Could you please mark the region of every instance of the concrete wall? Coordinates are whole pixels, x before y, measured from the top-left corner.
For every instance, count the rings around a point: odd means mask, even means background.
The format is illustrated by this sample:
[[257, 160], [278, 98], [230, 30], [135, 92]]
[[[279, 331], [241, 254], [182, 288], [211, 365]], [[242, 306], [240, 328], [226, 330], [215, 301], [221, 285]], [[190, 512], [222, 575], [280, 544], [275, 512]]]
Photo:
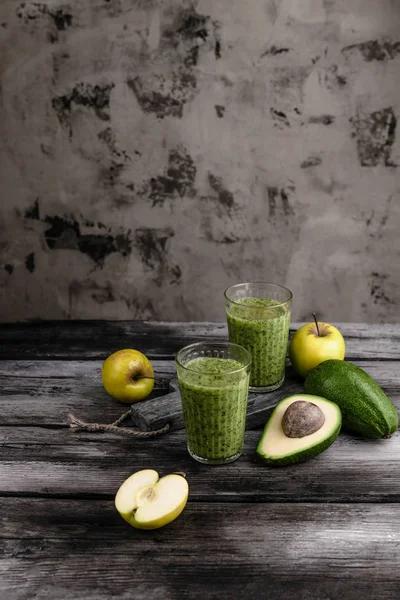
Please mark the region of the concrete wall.
[[294, 292], [293, 318], [309, 320], [312, 309], [328, 321], [395, 321], [399, 317], [400, 283], [400, 141], [396, 126], [400, 111], [400, 2], [396, 0], [78, 0], [0, 1], [1, 96], [0, 100], [1, 288], [0, 315], [2, 320], [76, 318], [215, 320], [224, 318], [222, 292], [228, 285], [245, 280], [268, 280], [288, 285]]

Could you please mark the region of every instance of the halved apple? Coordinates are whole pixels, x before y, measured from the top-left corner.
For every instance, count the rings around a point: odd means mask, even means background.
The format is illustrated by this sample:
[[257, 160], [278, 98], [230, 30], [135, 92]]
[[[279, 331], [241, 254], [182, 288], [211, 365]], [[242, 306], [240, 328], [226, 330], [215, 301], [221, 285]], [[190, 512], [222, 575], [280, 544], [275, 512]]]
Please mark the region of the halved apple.
[[160, 479], [156, 470], [146, 469], [137, 472], [130, 476], [120, 487], [115, 498], [115, 505], [122, 518], [135, 528], [148, 530], [159, 528], [171, 522], [179, 516], [185, 507], [188, 498], [189, 488], [187, 481], [181, 474], [169, 474]]

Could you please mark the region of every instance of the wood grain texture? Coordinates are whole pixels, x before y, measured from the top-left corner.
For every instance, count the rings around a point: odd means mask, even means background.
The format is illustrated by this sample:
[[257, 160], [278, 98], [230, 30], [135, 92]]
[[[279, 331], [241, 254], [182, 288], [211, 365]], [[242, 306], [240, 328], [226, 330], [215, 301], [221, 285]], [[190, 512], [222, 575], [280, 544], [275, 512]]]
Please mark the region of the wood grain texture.
[[[101, 361], [0, 361], [0, 425], [24, 425], [29, 424], [66, 426], [67, 413], [71, 412], [85, 420], [109, 423], [121, 416], [130, 407], [111, 398], [104, 390], [101, 377]], [[157, 360], [153, 362], [155, 370], [160, 379], [155, 383], [155, 387], [148, 401], [169, 391], [169, 381], [175, 374], [174, 361]]]
[[[172, 359], [177, 351], [185, 345], [198, 341], [227, 339], [227, 328], [225, 323], [114, 321], [51, 321], [45, 322], [6, 324], [0, 325], [0, 359], [28, 359], [53, 357], [67, 359], [81, 358], [104, 359], [112, 352], [125, 347], [133, 347], [145, 353], [150, 359], [159, 358]], [[372, 325], [343, 323], [338, 325], [347, 341], [347, 358], [372, 359], [400, 359], [400, 325]], [[291, 334], [302, 324], [294, 322], [291, 327]]]
[[255, 452], [260, 435], [259, 431], [247, 431], [245, 438], [245, 448], [242, 457], [234, 463], [213, 468], [198, 463], [188, 456], [184, 432], [176, 432], [151, 440], [137, 440], [104, 434], [74, 433], [68, 430], [48, 430], [41, 428], [5, 428], [0, 429], [0, 495], [112, 498], [125, 478], [138, 469], [155, 468], [162, 475], [177, 471], [185, 471], [191, 487], [191, 499], [196, 501], [259, 502], [400, 502], [400, 472], [398, 468], [398, 458], [400, 454], [400, 436], [398, 432], [389, 440], [369, 440], [341, 434], [333, 446], [317, 458], [301, 464], [282, 468], [272, 468], [257, 461]]
[[[0, 597], [14, 600], [66, 598], [104, 599], [117, 598], [153, 599], [200, 598], [284, 598], [290, 600], [317, 598], [342, 598], [357, 600], [361, 593], [364, 598], [398, 599], [400, 575], [395, 565], [400, 561], [400, 504], [376, 505], [251, 504], [189, 503], [179, 519], [162, 529], [150, 532], [134, 530], [121, 520], [111, 501], [80, 500], [0, 499], [0, 513], [6, 517], [0, 532], [1, 545], [0, 554]], [[29, 527], [20, 527], [29, 514]]]
[[[114, 400], [105, 392], [101, 380], [101, 361], [96, 360], [80, 361], [41, 361], [0, 361], [0, 425], [65, 425], [67, 416], [70, 411], [85, 420], [106, 423], [114, 421], [129, 407]], [[172, 429], [182, 429], [183, 423], [180, 396], [162, 398], [168, 391], [168, 381], [176, 375], [174, 360], [152, 360], [156, 374], [160, 377], [150, 398], [133, 406], [132, 411], [135, 423], [143, 429], [156, 429], [163, 426], [167, 422], [171, 423]], [[303, 392], [303, 380], [295, 374], [288, 361], [287, 378], [284, 384], [280, 389], [265, 395], [250, 395], [247, 428], [262, 427], [276, 402], [289, 395]], [[373, 361], [353, 361], [370, 373], [389, 395], [393, 401], [397, 403], [397, 394], [400, 390], [400, 371], [398, 362], [389, 360]]]
[[[153, 397], [136, 406], [145, 414], [157, 414], [169, 381], [174, 376], [173, 345], [188, 343], [196, 332], [221, 338], [227, 333], [211, 324], [161, 324], [159, 330], [152, 324], [140, 324], [136, 339], [131, 324], [123, 324], [120, 338], [113, 324], [83, 324], [55, 332], [53, 324], [42, 324], [36, 330], [36, 350], [32, 330], [26, 338], [15, 336], [20, 326], [10, 327], [9, 348], [22, 348], [20, 360], [0, 360], [0, 597], [9, 600], [41, 600], [66, 599], [105, 600], [134, 598], [140, 600], [271, 598], [290, 600], [358, 600], [362, 598], [398, 600], [400, 585], [400, 506], [400, 432], [387, 440], [367, 440], [343, 433], [323, 455], [299, 465], [275, 469], [258, 462], [255, 452], [261, 430], [246, 431], [243, 457], [231, 464], [213, 468], [196, 462], [188, 456], [183, 429], [152, 440], [131, 439], [112, 434], [73, 432], [65, 426], [68, 411], [85, 420], [111, 422], [128, 408], [106, 395], [101, 384], [101, 351], [113, 340], [119, 339], [121, 348], [129, 338], [134, 346], [140, 339], [150, 352], [159, 379]], [[165, 528], [152, 532], [136, 531], [123, 522], [112, 504], [117, 490], [128, 475], [142, 468], [156, 468], [161, 475], [184, 470], [190, 486], [189, 504], [179, 519]], [[372, 374], [400, 411], [399, 327], [347, 326], [349, 357]], [[261, 395], [252, 399], [248, 427], [260, 427], [269, 415]], [[286, 383], [274, 400], [302, 390], [302, 382], [289, 367]], [[61, 358], [66, 351], [69, 360], [51, 360], [45, 357]], [[174, 411], [180, 420], [178, 401]]]
[[[156, 430], [169, 423], [172, 430], [182, 429], [184, 425], [180, 394], [173, 393], [166, 395], [162, 395], [150, 401], [146, 401], [132, 405], [131, 410], [133, 423], [141, 429], [146, 430]], [[263, 426], [277, 402], [286, 397], [295, 394], [304, 393], [304, 380], [296, 374], [287, 360], [286, 379], [282, 387], [266, 394], [249, 394], [249, 400], [247, 412], [247, 428], [258, 428]], [[371, 375], [381, 387], [391, 395], [400, 392], [400, 363], [396, 361], [354, 361]]]

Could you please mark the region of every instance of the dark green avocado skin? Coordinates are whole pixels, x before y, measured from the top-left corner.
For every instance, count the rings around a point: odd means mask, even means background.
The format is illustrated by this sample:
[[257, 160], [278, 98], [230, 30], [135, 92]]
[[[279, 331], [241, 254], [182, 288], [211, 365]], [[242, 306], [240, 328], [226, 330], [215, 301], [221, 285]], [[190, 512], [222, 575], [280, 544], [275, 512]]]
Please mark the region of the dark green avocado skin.
[[337, 428], [330, 437], [324, 440], [316, 446], [297, 453], [297, 454], [275, 459], [270, 459], [257, 450], [258, 457], [265, 463], [271, 466], [277, 466], [275, 467], [297, 464], [315, 457], [323, 452], [333, 444], [339, 434], [341, 427], [341, 423], [339, 423]]
[[398, 415], [395, 408], [387, 396], [370, 375], [359, 367], [349, 362], [338, 360], [327, 360], [320, 364], [308, 374], [305, 380], [305, 392], [309, 394], [318, 395], [326, 398], [337, 404], [342, 412], [343, 426], [348, 431], [357, 433], [369, 438], [382, 438], [389, 437], [398, 429]]
[[[331, 435], [312, 447], [306, 448], [301, 451], [277, 458], [273, 458], [265, 455], [262, 449], [262, 443], [266, 435], [268, 435], [268, 429], [273, 419], [276, 408], [280, 405], [278, 403], [267, 422], [257, 447], [257, 458], [268, 465], [277, 467], [291, 465], [300, 463], [315, 457], [323, 452], [333, 444], [340, 432], [342, 423], [341, 413], [337, 409], [337, 425]], [[301, 398], [302, 394], [298, 394], [299, 398]]]

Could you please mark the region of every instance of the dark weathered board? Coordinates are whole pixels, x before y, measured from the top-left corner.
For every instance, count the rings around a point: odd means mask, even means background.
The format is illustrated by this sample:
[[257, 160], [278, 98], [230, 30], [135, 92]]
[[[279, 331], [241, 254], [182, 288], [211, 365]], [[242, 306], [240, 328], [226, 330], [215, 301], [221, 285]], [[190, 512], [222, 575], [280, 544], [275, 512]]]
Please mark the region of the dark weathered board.
[[[85, 420], [107, 423], [115, 420], [130, 407], [114, 400], [105, 392], [101, 380], [101, 361], [32, 361], [0, 361], [0, 425], [65, 425], [68, 413], [72, 413]], [[143, 429], [156, 429], [168, 422], [175, 429], [183, 428], [183, 423], [180, 396], [163, 398], [168, 391], [168, 381], [176, 375], [174, 360], [152, 360], [156, 373], [160, 377], [150, 398], [133, 406], [132, 411], [135, 423]], [[287, 372], [287, 379], [283, 387], [276, 391], [266, 395], [251, 395], [248, 412], [248, 428], [254, 428], [263, 426], [272, 406], [280, 399], [288, 395], [302, 391], [302, 381], [289, 366]], [[368, 371], [387, 392], [390, 397], [395, 397], [400, 390], [400, 370], [398, 362], [389, 360], [375, 361], [353, 361]]]
[[397, 599], [400, 586], [400, 505], [370, 505], [250, 504], [190, 503], [177, 521], [162, 529], [151, 532], [135, 531], [121, 520], [111, 501], [16, 499], [0, 499], [0, 513], [7, 516], [0, 532], [0, 597], [8, 600], [55, 599], [109, 600], [113, 598], [125, 598], [161, 600], [220, 598], [227, 600], [234, 598], [284, 598], [288, 600], [331, 599], [342, 598], [352, 600], [381, 598], [385, 600]]
[[[72, 412], [84, 420], [111, 423], [130, 407], [113, 400], [104, 390], [101, 381], [101, 361], [25, 361], [0, 361], [0, 425], [65, 425], [68, 413]], [[168, 381], [176, 375], [174, 361], [153, 360], [154, 368], [160, 379], [156, 383], [155, 390], [150, 398], [134, 406], [134, 413], [140, 413], [143, 428], [156, 428], [165, 424], [165, 418], [176, 428], [181, 428], [183, 424], [179, 396], [172, 402], [168, 401], [168, 411], [165, 410], [165, 401], [155, 400], [158, 395], [168, 393]], [[289, 368], [287, 380], [281, 389], [260, 399], [253, 396], [249, 410], [248, 428], [262, 426], [268, 414], [267, 404], [271, 405], [284, 396], [302, 391], [301, 379]], [[388, 393], [390, 397], [400, 389], [400, 372], [397, 361], [355, 361], [368, 371]]]
[[[174, 392], [146, 401], [132, 405], [131, 410], [133, 423], [142, 430], [156, 430], [163, 427], [166, 423], [170, 424], [171, 430], [184, 428], [181, 400], [179, 392]], [[255, 428], [263, 426], [276, 403], [287, 396], [302, 393], [304, 389], [304, 380], [296, 374], [288, 362], [286, 370], [286, 379], [281, 388], [266, 394], [249, 394], [249, 400], [247, 412], [247, 428]], [[400, 370], [398, 361], [354, 361], [354, 364], [358, 364], [368, 372], [388, 393], [400, 391]]]
[[[124, 321], [53, 321], [45, 322], [6, 324], [0, 325], [0, 358], [13, 359], [46, 358], [50, 357], [66, 359], [80, 358], [103, 359], [112, 352], [125, 347], [134, 347], [145, 353], [150, 359], [159, 358], [172, 358], [180, 348], [192, 342], [216, 339], [227, 339], [227, 329], [225, 323], [184, 323]], [[347, 358], [392, 359], [400, 359], [400, 325], [372, 325], [343, 323], [338, 325], [347, 341]], [[291, 332], [297, 329], [302, 324], [292, 323]]]
[[[400, 560], [400, 432], [388, 440], [367, 440], [344, 434], [323, 455], [297, 466], [275, 469], [257, 462], [255, 452], [261, 431], [246, 431], [244, 455], [233, 464], [211, 468], [193, 461], [187, 453], [184, 430], [174, 431], [155, 439], [140, 439], [109, 434], [73, 432], [65, 426], [68, 412], [88, 421], [112, 422], [130, 407], [113, 400], [102, 390], [100, 363], [111, 351], [131, 345], [149, 354], [159, 378], [153, 397], [135, 406], [154, 428], [166, 412], [160, 394], [167, 393], [169, 380], [175, 376], [174, 353], [179, 347], [199, 339], [226, 339], [226, 326], [217, 324], [129, 323], [67, 323], [0, 325], [0, 399], [0, 597], [9, 600], [54, 600], [104, 600], [133, 598], [140, 600], [279, 598], [290, 600], [320, 600], [399, 599], [400, 575], [397, 566]], [[167, 527], [153, 532], [136, 531], [123, 522], [112, 504], [117, 489], [127, 476], [140, 468], [155, 468], [162, 474], [185, 470], [190, 488], [189, 504], [179, 519]], [[400, 326], [348, 325], [340, 326], [347, 340], [347, 357], [367, 370], [382, 386], [400, 411]], [[268, 414], [262, 397], [252, 397], [247, 426], [260, 428]], [[286, 385], [267, 401], [301, 390], [302, 382], [289, 367]], [[169, 405], [167, 413], [182, 427], [178, 397], [173, 408]]]
[[140, 440], [106, 434], [74, 433], [66, 429], [48, 431], [43, 428], [15, 428], [3, 427], [0, 431], [0, 495], [10, 495], [112, 498], [125, 478], [135, 471], [144, 468], [154, 468], [162, 474], [178, 471], [185, 471], [191, 487], [191, 500], [215, 502], [265, 501], [312, 502], [400, 502], [400, 471], [398, 467], [400, 452], [400, 436], [398, 432], [389, 440], [367, 440], [342, 433], [333, 446], [320, 456], [303, 464], [277, 469], [257, 462], [255, 451], [260, 435], [260, 431], [248, 431], [245, 437], [245, 449], [242, 457], [230, 465], [211, 467], [192, 461], [187, 452], [184, 432], [173, 432], [157, 439]]
[[[70, 412], [85, 420], [109, 423], [115, 420], [124, 412], [129, 409], [129, 405], [125, 405], [112, 399], [104, 390], [101, 377], [101, 361], [0, 361], [0, 425], [23, 425], [29, 424], [52, 425], [65, 425]], [[147, 401], [168, 391], [169, 380], [175, 376], [175, 366], [173, 361], [158, 360], [153, 362], [159, 379], [151, 396]]]

